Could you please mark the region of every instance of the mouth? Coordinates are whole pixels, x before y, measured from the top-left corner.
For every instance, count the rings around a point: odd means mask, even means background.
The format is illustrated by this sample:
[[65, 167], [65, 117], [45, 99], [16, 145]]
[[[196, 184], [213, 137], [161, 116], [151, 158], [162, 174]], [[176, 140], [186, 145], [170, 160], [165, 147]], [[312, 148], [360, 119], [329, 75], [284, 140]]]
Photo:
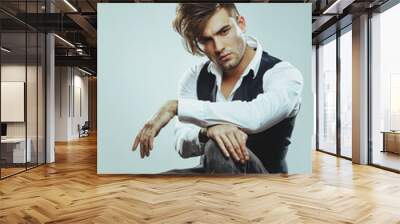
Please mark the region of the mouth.
[[218, 61], [223, 62], [228, 60], [230, 55], [231, 55], [231, 53], [227, 53], [225, 54], [224, 54], [218, 57]]

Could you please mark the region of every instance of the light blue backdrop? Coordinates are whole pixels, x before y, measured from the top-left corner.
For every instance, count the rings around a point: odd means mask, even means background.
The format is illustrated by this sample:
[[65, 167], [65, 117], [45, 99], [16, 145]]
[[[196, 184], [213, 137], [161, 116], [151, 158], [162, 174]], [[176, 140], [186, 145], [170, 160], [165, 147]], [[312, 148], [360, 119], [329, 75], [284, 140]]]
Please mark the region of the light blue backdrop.
[[[133, 174], [156, 173], [175, 168], [185, 168], [192, 167], [198, 164], [199, 158], [182, 159], [174, 149], [173, 121], [164, 128], [156, 139], [154, 148], [149, 158], [141, 159], [139, 151], [134, 152], [130, 150], [134, 137], [143, 125], [158, 109], [167, 100], [177, 98], [177, 84], [180, 77], [188, 68], [206, 59], [192, 56], [185, 51], [180, 36], [172, 30], [172, 21], [175, 16], [176, 4], [154, 4], [150, 3], [132, 4], [115, 4], [105, 3], [98, 5], [98, 139], [98, 164], [97, 168], [99, 174]], [[264, 49], [274, 56], [291, 63], [303, 73], [304, 85], [302, 107], [297, 119], [287, 159], [290, 173], [311, 173], [311, 159], [312, 137], [314, 124], [313, 117], [313, 98], [311, 86], [311, 4], [274, 4], [258, 3], [248, 4], [237, 4], [239, 11], [247, 20], [247, 34], [254, 36], [260, 41]]]

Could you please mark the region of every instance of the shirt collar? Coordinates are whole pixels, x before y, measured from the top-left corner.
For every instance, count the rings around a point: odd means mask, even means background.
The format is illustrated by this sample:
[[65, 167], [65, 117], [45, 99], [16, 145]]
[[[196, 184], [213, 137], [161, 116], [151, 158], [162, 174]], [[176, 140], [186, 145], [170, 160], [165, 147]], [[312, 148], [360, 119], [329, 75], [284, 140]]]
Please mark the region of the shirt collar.
[[[249, 64], [245, 69], [242, 75], [242, 77], [246, 75], [251, 71], [249, 70], [253, 70], [253, 80], [256, 76], [261, 62], [262, 54], [263, 50], [261, 45], [257, 39], [251, 36], [247, 36], [245, 37], [247, 45], [251, 47], [256, 49], [256, 51], [255, 55]], [[211, 61], [208, 66], [208, 72], [214, 74], [218, 77], [222, 77], [223, 72], [221, 68], [216, 64]]]

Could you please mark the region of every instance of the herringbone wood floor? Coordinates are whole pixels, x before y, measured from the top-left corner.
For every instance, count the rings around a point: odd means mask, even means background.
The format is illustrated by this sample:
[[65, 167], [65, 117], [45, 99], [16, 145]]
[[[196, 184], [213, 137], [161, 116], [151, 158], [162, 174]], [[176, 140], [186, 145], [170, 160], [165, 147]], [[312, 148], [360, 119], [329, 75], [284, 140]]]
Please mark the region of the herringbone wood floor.
[[96, 138], [90, 137], [83, 140], [56, 145], [56, 163], [40, 167], [4, 180], [0, 181], [0, 223], [173, 223], [375, 223], [400, 223], [400, 175], [372, 167], [355, 165], [348, 161], [317, 152], [313, 156], [313, 174], [284, 176], [276, 175], [265, 176], [217, 177], [141, 176], [118, 175], [114, 176], [97, 176], [96, 171]]

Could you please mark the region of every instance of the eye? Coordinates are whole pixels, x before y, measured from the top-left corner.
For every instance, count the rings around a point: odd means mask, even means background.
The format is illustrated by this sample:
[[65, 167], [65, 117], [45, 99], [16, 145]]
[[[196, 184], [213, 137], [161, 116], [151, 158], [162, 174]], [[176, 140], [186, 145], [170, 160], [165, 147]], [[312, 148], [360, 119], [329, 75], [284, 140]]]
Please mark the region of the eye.
[[226, 28], [222, 30], [221, 30], [220, 34], [224, 36], [228, 34], [230, 30], [230, 28]]
[[211, 38], [199, 38], [198, 41], [198, 43], [204, 45], [208, 43], [209, 41], [210, 43]]

